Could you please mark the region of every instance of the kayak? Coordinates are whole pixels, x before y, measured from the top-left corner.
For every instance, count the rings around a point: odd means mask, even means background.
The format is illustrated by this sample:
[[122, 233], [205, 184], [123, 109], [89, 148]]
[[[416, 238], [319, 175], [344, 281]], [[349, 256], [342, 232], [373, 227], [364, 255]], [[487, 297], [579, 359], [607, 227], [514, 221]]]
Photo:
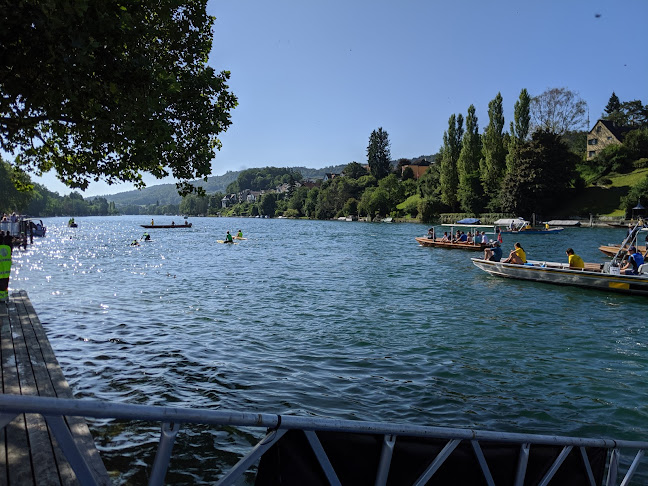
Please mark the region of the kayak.
[[239, 244], [236, 242], [227, 242], [224, 240], [217, 240], [216, 239], [217, 243], [224, 244]]

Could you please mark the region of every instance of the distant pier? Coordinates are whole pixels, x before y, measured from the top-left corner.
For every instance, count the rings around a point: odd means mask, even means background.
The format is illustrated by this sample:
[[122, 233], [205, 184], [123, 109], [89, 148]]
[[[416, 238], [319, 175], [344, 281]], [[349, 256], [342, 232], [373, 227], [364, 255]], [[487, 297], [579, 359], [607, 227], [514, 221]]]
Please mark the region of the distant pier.
[[[111, 484], [107, 471], [100, 457], [86, 423], [82, 417], [61, 417], [27, 413], [6, 413], [0, 412], [0, 484], [11, 486], [43, 485]], [[3, 394], [64, 398], [72, 399], [73, 395], [60, 367], [43, 328], [25, 291], [12, 292], [8, 303], [0, 302], [0, 346], [2, 389]], [[55, 435], [65, 443], [60, 447]]]

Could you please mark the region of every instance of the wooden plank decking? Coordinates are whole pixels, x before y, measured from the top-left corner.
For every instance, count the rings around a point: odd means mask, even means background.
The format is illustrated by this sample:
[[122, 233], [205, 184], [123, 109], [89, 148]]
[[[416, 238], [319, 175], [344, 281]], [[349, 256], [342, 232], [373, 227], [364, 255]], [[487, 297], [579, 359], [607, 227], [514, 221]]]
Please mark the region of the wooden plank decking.
[[[8, 303], [0, 302], [0, 353], [2, 384], [2, 394], [33, 395], [64, 398], [73, 398], [71, 390], [64, 376], [43, 328], [25, 291], [13, 292]], [[75, 474], [59, 447], [43, 417], [37, 414], [21, 414], [0, 431], [0, 485], [14, 486], [35, 485], [79, 485]], [[65, 421], [78, 447], [92, 471], [97, 484], [110, 484], [109, 476], [96, 448], [94, 441], [83, 418], [77, 417], [65, 417]]]

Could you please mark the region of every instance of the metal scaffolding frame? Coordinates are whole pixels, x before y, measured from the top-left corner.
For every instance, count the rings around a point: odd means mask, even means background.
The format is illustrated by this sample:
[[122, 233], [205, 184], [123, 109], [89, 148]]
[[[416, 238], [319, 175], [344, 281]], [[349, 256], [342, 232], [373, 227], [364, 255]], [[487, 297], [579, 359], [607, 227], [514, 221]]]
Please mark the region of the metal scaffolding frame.
[[289, 430], [303, 431], [330, 485], [341, 485], [316, 433], [322, 431], [377, 435], [383, 435], [382, 448], [375, 482], [376, 486], [386, 485], [395, 443], [399, 436], [433, 438], [448, 441], [423, 473], [413, 484], [417, 486], [426, 484], [462, 441], [470, 443], [479, 463], [485, 482], [490, 486], [495, 484], [480, 445], [480, 441], [501, 442], [520, 445], [518, 457], [515, 485], [523, 486], [531, 445], [562, 446], [562, 450], [539, 484], [547, 486], [573, 448], [578, 448], [592, 486], [596, 486], [585, 447], [595, 447], [608, 449], [606, 486], [617, 486], [621, 450], [633, 450], [634, 458], [620, 484], [627, 486], [638, 468], [648, 442], [485, 431], [481, 430], [423, 426], [258, 413], [137, 405], [91, 400], [83, 400], [0, 394], [0, 427], [4, 427], [21, 413], [35, 413], [43, 416], [82, 485], [96, 485], [95, 481], [63, 420], [64, 416], [107, 418], [130, 421], [149, 421], [161, 423], [161, 434], [149, 481], [149, 485], [163, 485], [175, 440], [182, 424], [200, 424], [222, 426], [257, 427], [267, 429], [266, 435], [219, 480], [218, 485], [233, 485], [274, 444]]

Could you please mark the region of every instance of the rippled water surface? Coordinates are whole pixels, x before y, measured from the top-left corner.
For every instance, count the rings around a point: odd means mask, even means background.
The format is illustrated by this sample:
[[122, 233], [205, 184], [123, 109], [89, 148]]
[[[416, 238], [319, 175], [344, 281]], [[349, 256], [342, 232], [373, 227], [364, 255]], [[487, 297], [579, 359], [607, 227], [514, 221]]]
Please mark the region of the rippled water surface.
[[[16, 251], [10, 289], [27, 289], [75, 396], [128, 403], [299, 414], [536, 433], [646, 440], [647, 406], [648, 326], [646, 298], [495, 278], [472, 266], [469, 252], [419, 247], [413, 239], [427, 232], [423, 225], [217, 218], [194, 218], [192, 229], [150, 230], [153, 240], [138, 247], [128, 246], [151, 218], [128, 216], [107, 218], [77, 218], [78, 229], [67, 228], [63, 217], [44, 220], [49, 232], [26, 251]], [[167, 480], [176, 483], [212, 482], [256, 438], [247, 432], [194, 427], [181, 431]], [[159, 434], [159, 424], [134, 425], [108, 421], [92, 423], [105, 462], [120, 484], [145, 484]], [[587, 262], [604, 261], [598, 245], [621, 242], [624, 229], [573, 228], [554, 235], [524, 235], [517, 237], [531, 259], [566, 261], [565, 249], [571, 245]], [[241, 228], [248, 239], [236, 245], [217, 244], [227, 231]], [[516, 240], [505, 236], [505, 252]], [[169, 223], [172, 218], [156, 217], [157, 224]]]

